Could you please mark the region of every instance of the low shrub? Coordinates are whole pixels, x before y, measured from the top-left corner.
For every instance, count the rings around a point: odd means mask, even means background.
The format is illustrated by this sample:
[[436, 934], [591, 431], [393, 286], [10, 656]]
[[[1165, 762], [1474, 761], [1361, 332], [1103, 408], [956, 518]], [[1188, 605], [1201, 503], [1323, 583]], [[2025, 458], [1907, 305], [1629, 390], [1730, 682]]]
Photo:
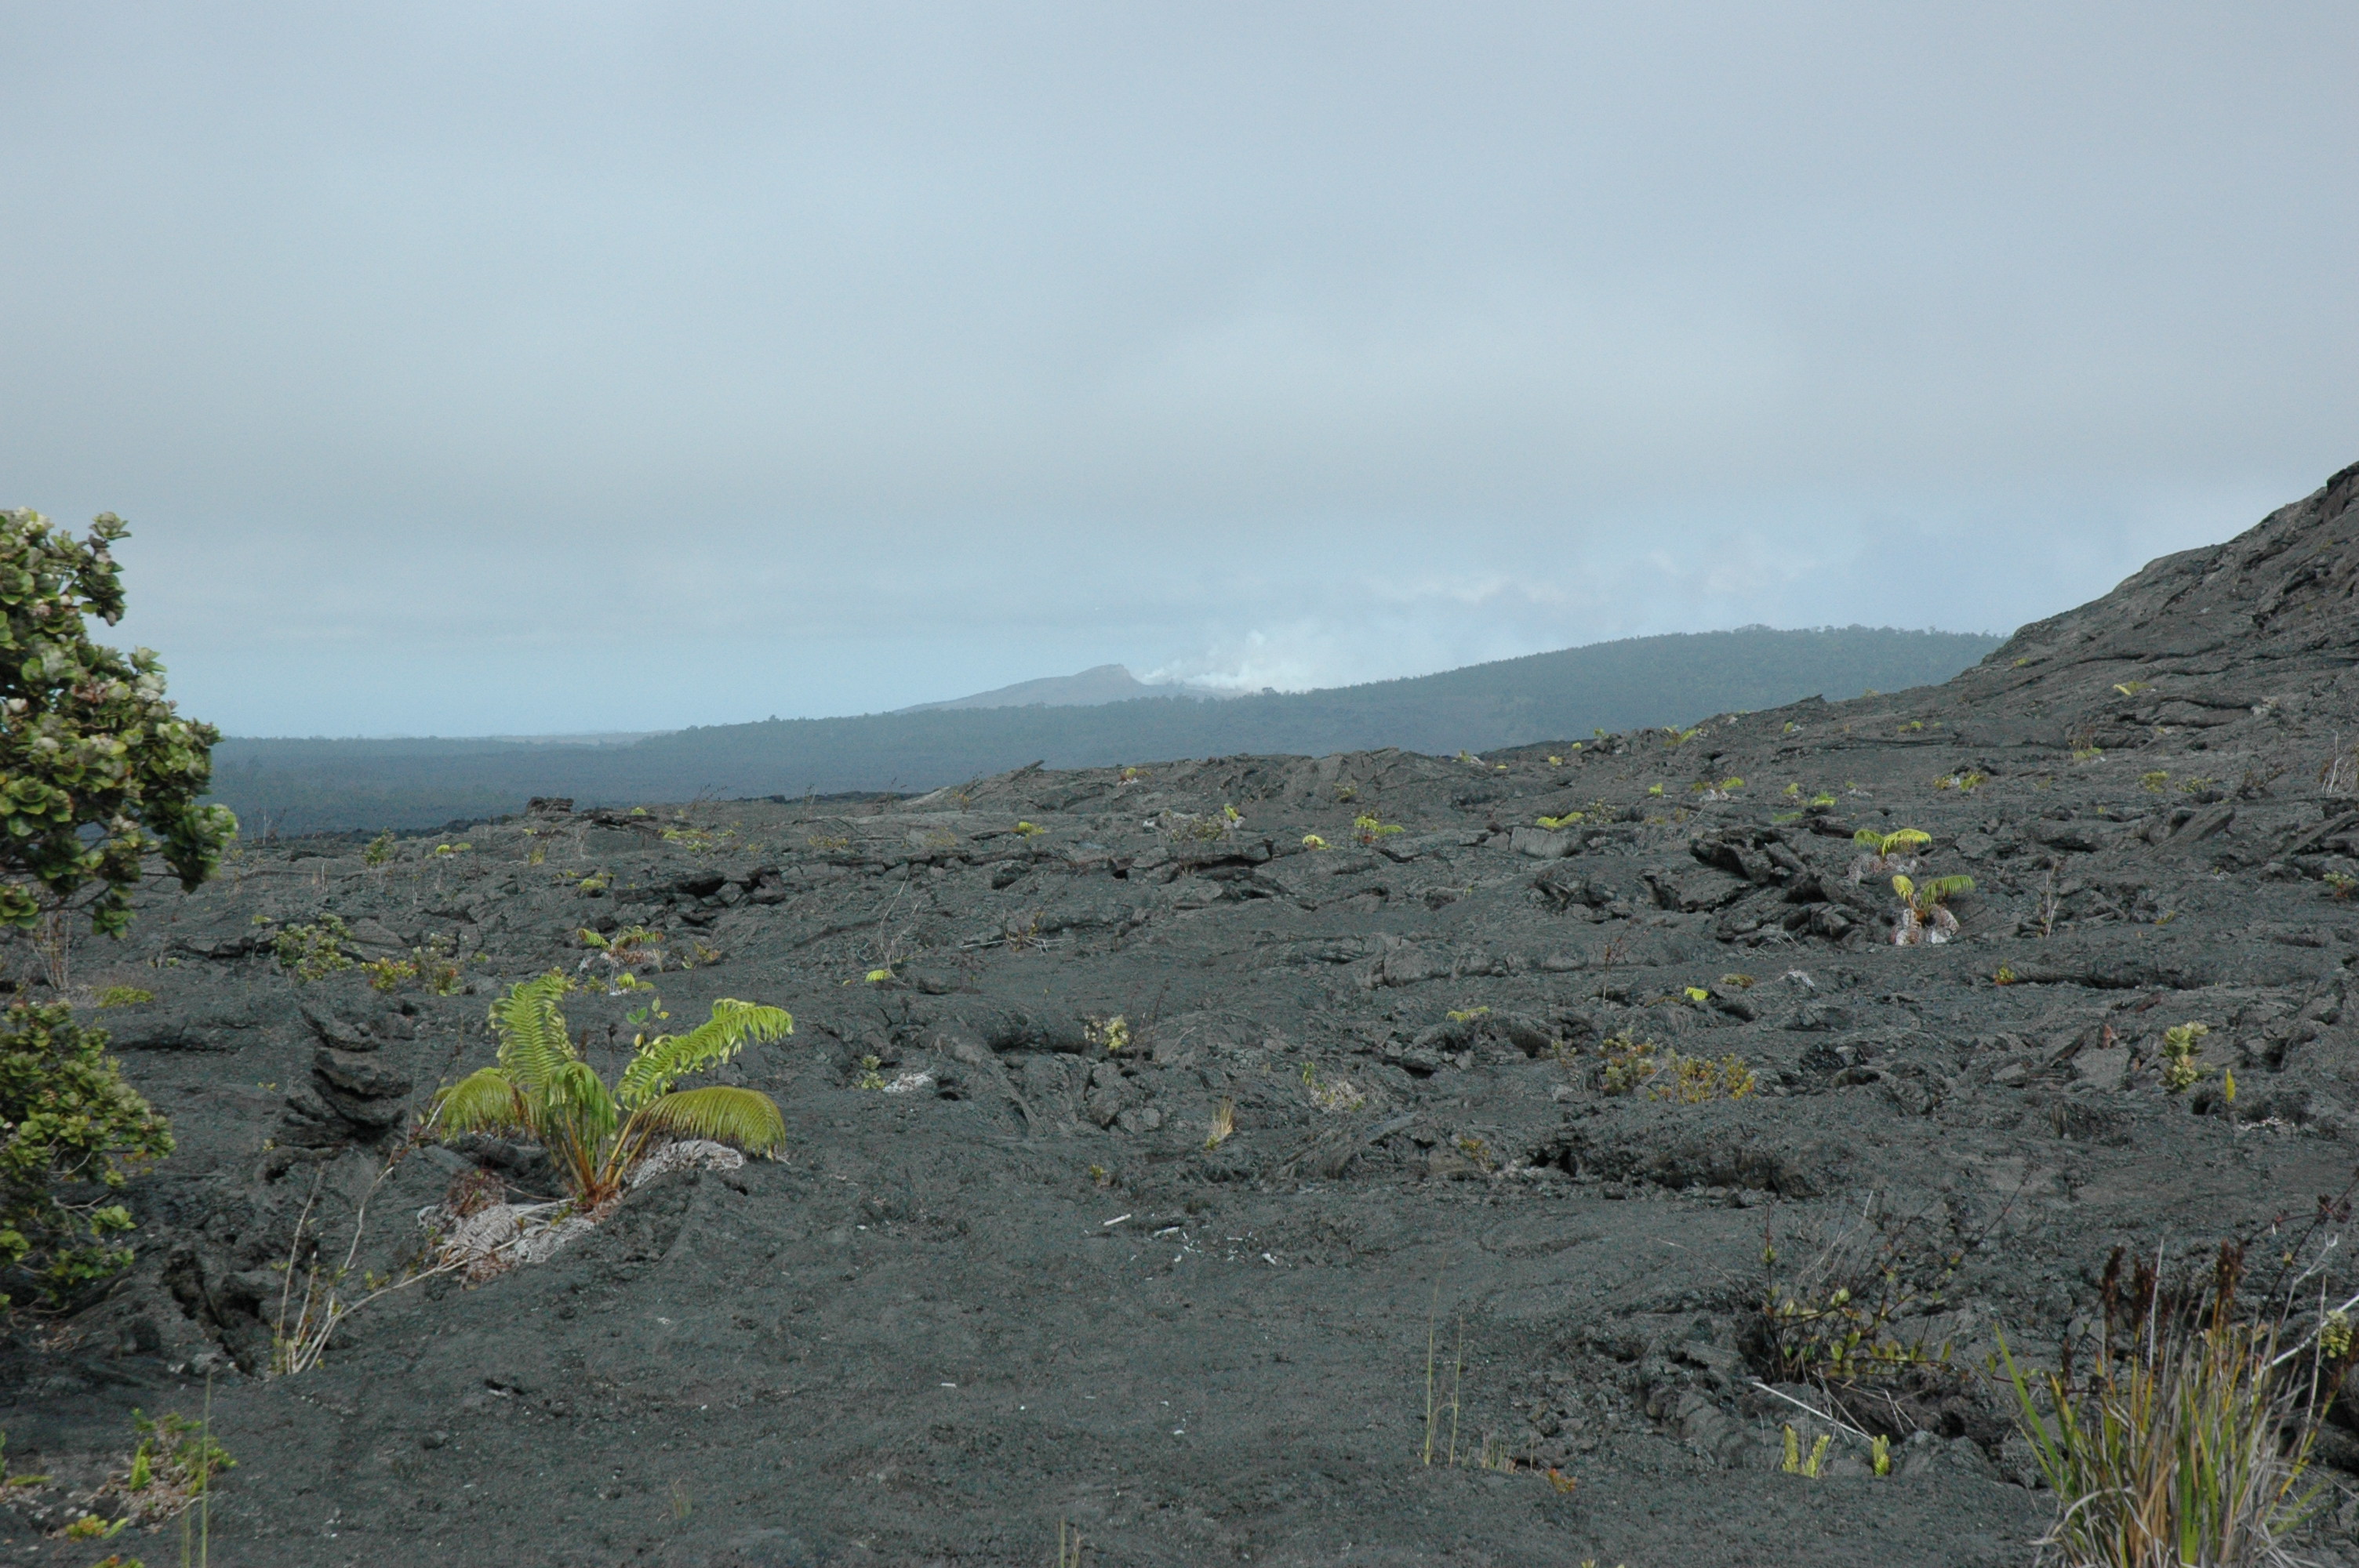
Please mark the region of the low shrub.
[[1716, 1059], [1684, 1055], [1624, 1030], [1605, 1038], [1599, 1045], [1598, 1088], [1608, 1096], [1630, 1096], [1644, 1089], [1651, 1099], [1690, 1105], [1719, 1099], [1744, 1099], [1757, 1089], [1756, 1076], [1741, 1058], [1730, 1054]]
[[374, 990], [390, 994], [406, 982], [415, 981], [435, 995], [457, 994], [464, 986], [463, 971], [451, 955], [448, 938], [436, 938], [427, 947], [414, 948], [408, 959], [391, 957], [364, 961], [357, 966]]
[[133, 1253], [120, 1239], [135, 1227], [131, 1216], [116, 1196], [130, 1176], [168, 1155], [174, 1147], [166, 1120], [126, 1084], [106, 1049], [107, 1034], [77, 1026], [69, 1008], [18, 1003], [0, 1022], [0, 1308], [21, 1293], [55, 1306], [128, 1265]]
[[1875, 1435], [1906, 1436], [1966, 1387], [1965, 1373], [1951, 1361], [1951, 1346], [1931, 1336], [1955, 1275], [1997, 1222], [1972, 1229], [1953, 1213], [1898, 1214], [1872, 1201], [1855, 1221], [1812, 1239], [1778, 1246], [1774, 1208], [1765, 1224], [1762, 1281], [1757, 1314], [1746, 1335], [1751, 1359], [1767, 1382], [1814, 1384], [1846, 1424]]
[[2199, 1021], [2169, 1027], [2165, 1032], [2160, 1064], [2160, 1082], [2167, 1092], [2176, 1094], [2191, 1087], [2202, 1075], [2200, 1062], [2201, 1042], [2210, 1033], [2208, 1025]]
[[372, 989], [382, 993], [390, 993], [403, 981], [416, 978], [417, 967], [409, 961], [394, 958], [364, 961], [359, 966]]
[[1653, 1098], [1682, 1104], [1696, 1104], [1722, 1098], [1733, 1100], [1746, 1098], [1757, 1089], [1757, 1079], [1747, 1065], [1733, 1054], [1715, 1059], [1670, 1054], [1667, 1058], [1668, 1079], [1652, 1089]]
[[1598, 1048], [1600, 1054], [1599, 1088], [1609, 1096], [1631, 1095], [1659, 1074], [1658, 1047], [1653, 1040], [1636, 1038], [1626, 1028], [1601, 1041]]
[[328, 975], [353, 968], [354, 960], [344, 951], [352, 935], [342, 918], [332, 914], [322, 914], [313, 923], [285, 925], [277, 933], [273, 942], [273, 952], [281, 968], [299, 983], [320, 980]]

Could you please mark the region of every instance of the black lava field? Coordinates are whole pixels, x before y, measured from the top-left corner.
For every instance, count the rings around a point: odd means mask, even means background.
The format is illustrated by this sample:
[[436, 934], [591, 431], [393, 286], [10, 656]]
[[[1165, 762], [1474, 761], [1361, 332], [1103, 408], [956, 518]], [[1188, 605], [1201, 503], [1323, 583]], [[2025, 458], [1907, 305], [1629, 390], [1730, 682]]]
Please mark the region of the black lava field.
[[[5, 1492], [0, 1560], [87, 1566], [112, 1553], [177, 1562], [179, 1524], [77, 1542], [49, 1536], [130, 1461], [134, 1411], [200, 1412], [234, 1459], [211, 1503], [211, 1560], [237, 1568], [413, 1563], [713, 1568], [1055, 1563], [1061, 1528], [1093, 1564], [2026, 1564], [2054, 1509], [1983, 1368], [1997, 1344], [2049, 1363], [2118, 1244], [2180, 1256], [2305, 1225], [2359, 1162], [2359, 1014], [2345, 1003], [2359, 925], [2359, 469], [2225, 545], [2161, 559], [2102, 600], [2030, 627], [1949, 684], [1458, 758], [1385, 752], [1014, 772], [920, 797], [535, 811], [367, 852], [359, 838], [249, 842], [203, 891], [147, 895], [129, 938], [74, 947], [74, 994], [154, 993], [94, 1013], [179, 1148], [132, 1187], [138, 1260], [102, 1298], [63, 1319], [20, 1319], [0, 1361], [9, 1469], [50, 1478]], [[341, 1325], [315, 1368], [266, 1377], [299, 1223], [341, 1260], [369, 1197], [346, 1297], [415, 1266], [453, 1193], [554, 1194], [537, 1150], [483, 1139], [447, 1148], [412, 1135], [435, 1087], [492, 1060], [492, 998], [555, 967], [584, 979], [565, 1009], [602, 1071], [622, 1061], [653, 997], [679, 1028], [727, 996], [788, 1007], [798, 1028], [720, 1073], [777, 1098], [791, 1135], [783, 1159], [655, 1174], [555, 1255], [472, 1283], [447, 1273], [376, 1298]], [[1828, 1393], [1763, 1306], [1882, 1261], [1919, 1283], [1879, 1327], [1925, 1357]], [[2359, 1434], [2345, 1422], [2321, 1447], [2332, 1492], [2309, 1552], [2350, 1563]], [[1903, 863], [1918, 881], [1971, 876], [1918, 945], [1894, 943]], [[627, 991], [581, 933], [660, 935]], [[2165, 1086], [2166, 1031], [2201, 1022], [2193, 1087]], [[1820, 1476], [1785, 1470], [1787, 1429], [1832, 1439]], [[378, 991], [356, 961], [424, 957], [425, 973]], [[1857, 833], [1918, 832], [1865, 869]], [[1890, 1442], [1888, 1475], [1832, 1419]]]

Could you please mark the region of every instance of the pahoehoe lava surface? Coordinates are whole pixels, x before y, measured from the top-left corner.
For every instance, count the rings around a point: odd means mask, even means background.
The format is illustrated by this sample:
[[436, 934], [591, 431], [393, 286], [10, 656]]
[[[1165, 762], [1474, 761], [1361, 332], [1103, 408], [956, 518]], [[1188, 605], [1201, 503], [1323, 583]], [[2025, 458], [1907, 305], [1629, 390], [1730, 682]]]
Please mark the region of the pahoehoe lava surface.
[[[1755, 1385], [1765, 1225], [1799, 1247], [1882, 1208], [1948, 1212], [1988, 1231], [1927, 1328], [1973, 1360], [2002, 1328], [2021, 1354], [2049, 1355], [2114, 1241], [2218, 1238], [2343, 1189], [2359, 1146], [2359, 1020], [2344, 1008], [2355, 927], [2336, 880], [2359, 876], [2359, 522], [2352, 470], [2233, 542], [2159, 560], [2098, 603], [2033, 626], [1948, 685], [1462, 760], [1384, 752], [1014, 773], [919, 799], [535, 815], [401, 845], [379, 868], [339, 840], [250, 845], [212, 888], [148, 900], [128, 941], [78, 949], [76, 983], [157, 993], [101, 1014], [137, 1086], [174, 1119], [180, 1152], [135, 1187], [140, 1260], [104, 1298], [64, 1322], [20, 1325], [5, 1356], [10, 1465], [54, 1478], [10, 1495], [10, 1554], [72, 1564], [168, 1543], [49, 1541], [71, 1496], [127, 1457], [132, 1409], [195, 1411], [212, 1368], [214, 1429], [237, 1460], [212, 1513], [215, 1560], [236, 1563], [1043, 1563], [1070, 1520], [1097, 1563], [2023, 1563], [2049, 1511], [1990, 1404], [1942, 1410], [1878, 1479], [1848, 1447], [1819, 1480], [1779, 1473], [1784, 1404]], [[584, 959], [579, 929], [662, 931], [664, 1006], [689, 1022], [723, 994], [788, 1006], [799, 1030], [726, 1070], [780, 1100], [793, 1137], [786, 1159], [655, 1177], [570, 1249], [471, 1289], [444, 1279], [378, 1300], [347, 1323], [318, 1370], [264, 1379], [282, 1260], [306, 1203], [333, 1246], [434, 1086], [489, 1059], [484, 1004], [506, 982]], [[462, 957], [472, 994], [375, 993], [352, 970], [299, 984], [272, 957], [275, 933], [332, 913], [364, 958], [441, 944]], [[480, 1163], [522, 1192], [547, 1179], [520, 1149], [410, 1152], [372, 1203], [359, 1264], [391, 1271], [420, 1245], [414, 1216]], [[1953, 942], [1896, 947], [1890, 892], [1850, 877], [1860, 827], [1924, 830], [1923, 873], [1973, 875]], [[1742, 1057], [1761, 1092], [1698, 1105], [1603, 1092], [1599, 1044], [1625, 1031], [1693, 1057]], [[2164, 1029], [2194, 1021], [2241, 1092], [2165, 1093], [2153, 1069]], [[603, 1066], [625, 1050], [642, 997], [574, 996], [568, 1008]], [[1421, 1464], [1436, 1361], [1462, 1464]], [[2315, 1552], [2348, 1562], [2349, 1504], [2334, 1503]], [[2324, 1448], [2343, 1486], [2359, 1444], [2338, 1426]], [[1206, 1147], [1222, 1100], [1236, 1131]]]

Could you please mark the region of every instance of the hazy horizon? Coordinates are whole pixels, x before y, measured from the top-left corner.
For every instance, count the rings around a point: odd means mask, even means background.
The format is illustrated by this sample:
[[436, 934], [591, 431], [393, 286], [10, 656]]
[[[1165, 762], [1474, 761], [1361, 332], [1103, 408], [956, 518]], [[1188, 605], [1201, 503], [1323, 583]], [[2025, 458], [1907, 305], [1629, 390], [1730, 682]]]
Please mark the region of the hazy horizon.
[[[248, 740], [488, 741], [549, 744], [613, 744], [670, 734], [688, 729], [779, 720], [783, 719], [846, 719], [888, 717], [945, 706], [962, 697], [1001, 690], [1004, 687], [988, 688], [983, 693], [961, 693], [955, 697], [893, 709], [831, 714], [766, 715], [713, 721], [712, 725], [634, 730], [529, 732], [482, 734], [462, 734], [417, 731], [335, 734], [316, 731], [304, 734], [261, 735], [224, 730], [225, 739]], [[1473, 666], [1454, 665], [1439, 670], [1409, 672], [1406, 675], [1378, 677], [1370, 681], [1341, 683], [1334, 687], [1295, 688], [1295, 692], [1350, 689], [1415, 678]], [[1778, 631], [1818, 632], [1863, 629], [1858, 627], [1816, 627], [1774, 628], [1756, 623], [1741, 627], [1712, 629], [1725, 631]], [[1930, 634], [1977, 636], [2002, 639], [2009, 633], [1988, 632], [1961, 633], [1940, 628], [1880, 628], [1884, 630], [1920, 631]], [[1638, 639], [1616, 638], [1536, 652], [1561, 652]], [[1187, 695], [1191, 688], [1178, 680], [1147, 683], [1165, 687], [1172, 696]], [[1067, 676], [1087, 672], [1088, 666], [1082, 671], [1062, 672]], [[1656, 633], [1648, 635], [1681, 635], [1686, 633]], [[1475, 661], [1477, 665], [1504, 661]], [[1521, 654], [1508, 658], [1530, 656]]]
[[0, 8], [0, 196], [14, 221], [0, 277], [0, 499], [71, 524], [119, 512], [132, 612], [114, 639], [159, 648], [183, 710], [239, 735], [604, 733], [897, 708], [1111, 662], [1156, 679], [1289, 690], [1364, 683], [1622, 637], [1757, 624], [2013, 627], [2099, 596], [2156, 556], [2230, 537], [2359, 456], [2359, 292], [2351, 288], [2359, 106], [2344, 86], [2359, 12], [2344, 5], [760, 5], [716, 3], [348, 10], [277, 4]]

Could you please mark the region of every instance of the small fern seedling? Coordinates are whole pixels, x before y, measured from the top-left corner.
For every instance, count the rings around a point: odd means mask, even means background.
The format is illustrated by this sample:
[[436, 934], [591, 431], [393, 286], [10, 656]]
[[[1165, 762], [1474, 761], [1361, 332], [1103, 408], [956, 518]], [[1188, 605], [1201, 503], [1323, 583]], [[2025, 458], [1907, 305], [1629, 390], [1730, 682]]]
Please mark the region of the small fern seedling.
[[1800, 1450], [1799, 1433], [1790, 1423], [1783, 1428], [1783, 1473], [1810, 1479], [1820, 1478], [1826, 1455], [1832, 1442], [1831, 1434], [1822, 1433], [1818, 1436], [1806, 1459]]
[[1892, 878], [1892, 887], [1903, 903], [1894, 935], [1895, 946], [1940, 945], [1952, 939], [1960, 930], [1957, 918], [1945, 905], [1950, 898], [1973, 892], [1975, 884], [1971, 877], [1960, 875], [1933, 878], [1919, 884], [1904, 874]]
[[1854, 886], [1867, 878], [1908, 873], [1916, 870], [1917, 860], [1911, 850], [1931, 844], [1931, 835], [1913, 827], [1905, 827], [1885, 834], [1871, 828], [1861, 828], [1853, 835], [1855, 842], [1869, 851], [1855, 860], [1848, 874]]

